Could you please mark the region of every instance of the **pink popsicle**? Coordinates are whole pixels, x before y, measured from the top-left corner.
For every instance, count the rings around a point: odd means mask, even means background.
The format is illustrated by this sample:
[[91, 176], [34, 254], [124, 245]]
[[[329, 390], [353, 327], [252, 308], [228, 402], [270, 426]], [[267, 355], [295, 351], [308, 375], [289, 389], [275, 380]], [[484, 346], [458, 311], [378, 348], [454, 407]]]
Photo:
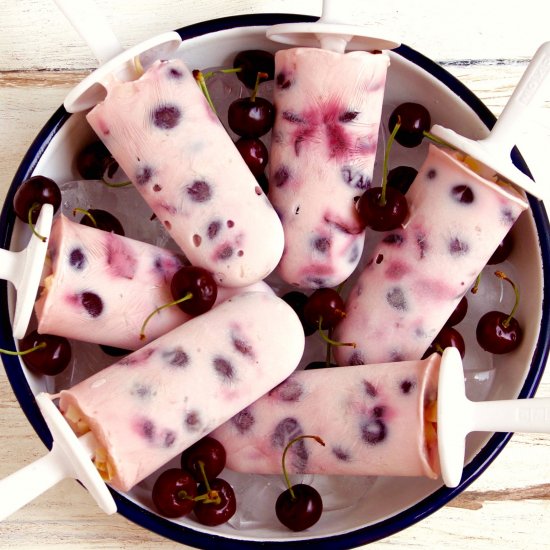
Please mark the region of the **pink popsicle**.
[[[62, 214], [55, 219], [49, 240], [48, 261], [44, 276], [42, 292], [35, 304], [39, 332], [58, 335], [78, 340], [134, 350], [187, 321], [190, 317], [177, 307], [164, 308], [151, 318], [147, 325], [144, 340], [140, 339], [141, 327], [147, 316], [160, 306], [173, 300], [170, 289], [172, 275], [184, 264], [181, 256], [171, 251], [73, 222]], [[219, 287], [216, 305], [244, 289]], [[266, 290], [270, 288], [265, 283], [259, 282], [246, 289]]]
[[304, 335], [298, 317], [285, 302], [271, 293], [249, 292], [231, 298], [210, 311], [191, 320], [104, 370], [60, 394], [60, 409], [79, 436], [91, 429], [99, 445], [95, 458], [96, 465], [113, 487], [128, 490], [189, 446], [259, 398], [290, 375], [299, 363], [304, 349]]
[[340, 475], [383, 475], [436, 477], [439, 471], [436, 438], [432, 415], [435, 410], [440, 355], [434, 354], [427, 359], [418, 361], [297, 371], [277, 387], [214, 431], [212, 436], [220, 441], [227, 451], [227, 467], [240, 472], [257, 473], [280, 473], [282, 453], [286, 444], [295, 437], [305, 434], [319, 436], [325, 443], [325, 447], [306, 439], [293, 443], [285, 462], [289, 472]]
[[245, 286], [265, 278], [276, 266], [282, 253], [284, 242], [283, 230], [277, 215], [217, 117], [209, 106], [190, 71], [181, 60], [157, 61], [137, 81], [125, 82], [114, 81], [110, 86], [107, 97], [87, 115], [87, 120], [193, 265], [204, 267], [213, 273], [218, 283], [224, 286]]
[[355, 342], [358, 348], [334, 348], [334, 354], [340, 365], [420, 359], [424, 353], [518, 217], [528, 206], [525, 196], [508, 184], [493, 181], [492, 174], [478, 175], [467, 162], [461, 162], [459, 153], [452, 154], [430, 144], [429, 153], [407, 195], [411, 217], [404, 228], [385, 234], [351, 292], [346, 304], [347, 315], [335, 329], [334, 336], [337, 340]]
[[277, 271], [285, 281], [299, 287], [337, 286], [351, 274], [359, 262], [363, 248], [365, 232], [356, 212], [355, 201], [371, 184], [386, 77], [389, 60], [387, 55], [356, 51], [344, 54], [316, 48], [294, 48], [276, 52], [274, 102], [277, 114], [273, 131], [270, 158], [270, 186], [269, 197], [281, 218], [285, 234], [285, 249]]

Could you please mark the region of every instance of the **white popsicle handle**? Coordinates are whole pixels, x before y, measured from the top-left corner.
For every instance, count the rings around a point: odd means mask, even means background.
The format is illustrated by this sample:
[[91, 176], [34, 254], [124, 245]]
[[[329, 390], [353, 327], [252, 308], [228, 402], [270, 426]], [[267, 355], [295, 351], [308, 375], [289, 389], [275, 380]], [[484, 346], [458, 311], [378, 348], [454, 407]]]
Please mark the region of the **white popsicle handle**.
[[36, 396], [36, 401], [51, 432], [54, 441], [51, 452], [0, 481], [0, 522], [4, 519], [41, 494], [65, 478], [74, 478], [80, 480], [98, 504], [107, 514], [116, 513], [116, 503], [91, 460], [95, 452], [96, 440], [91, 431], [78, 439], [48, 395], [42, 392]]
[[550, 41], [542, 44], [536, 52], [500, 116], [496, 122], [488, 137], [483, 140], [486, 146], [496, 151], [509, 153], [515, 144], [522, 127], [527, 121], [527, 112], [533, 107], [542, 102], [542, 96], [547, 78], [550, 73]]
[[122, 47], [106, 20], [100, 12], [97, 6], [93, 0], [54, 0], [57, 6], [85, 41], [95, 56], [102, 65], [123, 51]]

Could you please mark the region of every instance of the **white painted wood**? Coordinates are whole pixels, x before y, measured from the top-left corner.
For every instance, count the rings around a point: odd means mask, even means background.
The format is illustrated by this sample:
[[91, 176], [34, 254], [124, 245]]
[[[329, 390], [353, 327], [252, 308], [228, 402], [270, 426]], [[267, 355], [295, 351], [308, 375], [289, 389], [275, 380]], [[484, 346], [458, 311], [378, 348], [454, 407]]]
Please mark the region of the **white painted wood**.
[[[525, 62], [541, 42], [550, 39], [549, 21], [550, 9], [544, 1], [469, 0], [453, 4], [439, 0], [357, 0], [346, 6], [355, 24], [371, 24], [383, 29], [435, 60], [466, 62], [445, 66], [471, 89], [498, 115], [525, 68]], [[457, 499], [420, 523], [368, 548], [439, 548], [476, 550], [550, 548], [550, 437], [542, 435], [516, 435], [488, 471]], [[67, 93], [96, 63], [76, 33], [58, 12], [52, 0], [3, 0], [0, 15], [0, 206], [20, 161], [36, 134], [63, 100]], [[105, 516], [77, 482], [65, 481], [16, 514], [0, 524], [0, 548], [88, 548], [92, 549], [185, 548], [132, 524], [121, 516]], [[186, 24], [216, 17], [254, 12], [290, 12], [321, 15], [321, 0], [211, 0], [204, 2], [189, 0], [96, 0], [125, 47], [148, 37]], [[45, 450], [18, 406], [3, 369], [0, 369], [0, 478], [41, 456]], [[533, 123], [533, 135], [550, 136], [550, 104], [547, 100], [542, 116]], [[538, 395], [550, 398], [550, 371], [544, 376]], [[546, 178], [547, 150], [538, 162], [541, 174]]]

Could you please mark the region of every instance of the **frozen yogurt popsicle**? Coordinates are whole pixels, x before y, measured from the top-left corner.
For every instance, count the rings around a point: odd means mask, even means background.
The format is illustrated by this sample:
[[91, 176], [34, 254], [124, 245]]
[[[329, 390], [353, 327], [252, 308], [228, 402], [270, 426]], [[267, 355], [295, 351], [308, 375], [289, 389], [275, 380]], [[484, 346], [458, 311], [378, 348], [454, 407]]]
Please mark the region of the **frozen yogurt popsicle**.
[[125, 82], [113, 81], [104, 100], [86, 116], [90, 124], [192, 264], [203, 267], [213, 273], [218, 283], [224, 286], [245, 286], [263, 279], [276, 267], [283, 250], [284, 238], [280, 220], [225, 130], [198, 87], [193, 75], [181, 60], [155, 62], [137, 81]]
[[297, 316], [285, 302], [271, 293], [250, 292], [233, 297], [206, 313], [196, 317], [104, 370], [60, 394], [60, 408], [78, 436], [91, 430], [99, 444], [95, 464], [114, 488], [128, 490], [189, 446], [259, 398], [290, 375], [300, 361], [304, 347], [304, 334]]
[[294, 48], [278, 51], [275, 56], [275, 75], [274, 102], [276, 113], [270, 155], [269, 198], [282, 220], [285, 236], [285, 249], [277, 271], [285, 281], [296, 286], [309, 288], [337, 286], [351, 274], [359, 262], [363, 248], [365, 233], [355, 207], [356, 199], [371, 185], [386, 76], [389, 59], [387, 55], [359, 51], [341, 53], [315, 48]]
[[248, 473], [280, 473], [282, 453], [288, 441], [302, 434], [317, 435], [325, 442], [325, 448], [307, 440], [297, 441], [290, 449], [285, 462], [289, 472], [340, 475], [384, 475], [437, 477], [439, 471], [436, 434], [434, 427], [439, 366], [441, 358], [437, 353], [424, 360], [403, 362], [392, 364], [379, 364], [296, 371], [288, 379], [214, 431], [212, 435], [224, 445], [227, 455], [227, 468]]
[[[172, 276], [183, 264], [183, 258], [174, 252], [112, 233], [107, 232], [70, 221], [66, 216], [60, 215], [55, 219], [48, 245], [48, 260], [43, 275], [43, 289], [35, 305], [38, 322], [37, 330], [41, 333], [54, 334], [78, 340], [133, 350], [140, 348], [154, 339], [187, 321], [191, 317], [177, 307], [164, 308], [149, 320], [145, 334], [147, 338], [140, 340], [141, 327], [147, 316], [160, 306], [173, 301], [170, 286]], [[218, 287], [217, 305], [244, 289]], [[266, 290], [270, 288], [264, 283], [258, 282], [246, 289]]]
[[386, 233], [375, 249], [369, 262], [351, 291], [346, 304], [347, 315], [335, 329], [334, 336], [337, 340], [356, 342], [357, 349], [334, 348], [337, 363], [343, 365], [420, 359], [497, 247], [519, 216], [528, 206], [525, 196], [509, 184], [495, 180], [492, 173], [484, 173], [484, 168], [458, 152], [451, 153], [430, 144], [428, 155], [407, 194], [410, 216], [404, 228]]

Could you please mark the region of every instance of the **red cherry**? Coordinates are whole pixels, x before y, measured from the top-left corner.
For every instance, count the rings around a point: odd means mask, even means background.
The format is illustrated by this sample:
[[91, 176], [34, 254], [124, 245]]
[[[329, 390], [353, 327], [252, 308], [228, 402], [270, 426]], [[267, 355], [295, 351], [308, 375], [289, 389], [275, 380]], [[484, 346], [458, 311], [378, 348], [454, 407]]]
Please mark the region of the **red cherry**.
[[491, 257], [487, 263], [489, 265], [493, 265], [504, 262], [509, 256], [514, 246], [514, 241], [511, 233], [508, 233], [501, 242], [493, 253]]
[[331, 288], [319, 288], [312, 293], [307, 300], [303, 308], [303, 314], [305, 322], [310, 326], [318, 327], [320, 321], [323, 330], [334, 328], [346, 315], [344, 301], [337, 291]]
[[72, 355], [71, 346], [68, 340], [64, 337], [44, 334], [39, 334], [36, 330], [31, 332], [19, 341], [19, 349], [23, 352], [35, 348], [39, 348], [22, 356], [23, 361], [29, 370], [38, 375], [43, 375], [54, 376], [64, 371], [70, 363]]
[[265, 73], [268, 75], [262, 81], [272, 80], [274, 77], [275, 63], [273, 54], [263, 50], [253, 49], [255, 50], [245, 50], [238, 53], [235, 57], [233, 63], [234, 68], [242, 69], [236, 73], [238, 78], [250, 89], [254, 89], [256, 82], [258, 73]]
[[408, 166], [397, 166], [389, 171], [387, 175], [387, 185], [396, 189], [404, 195], [405, 195], [419, 172], [415, 168]]
[[239, 152], [252, 173], [257, 178], [263, 174], [268, 162], [268, 150], [264, 143], [259, 138], [240, 138], [235, 144]]
[[431, 126], [431, 117], [429, 112], [423, 105], [412, 102], [405, 102], [396, 107], [390, 116], [388, 125], [391, 133], [399, 120], [401, 125], [395, 136], [396, 141], [405, 147], [411, 148], [419, 145], [422, 141], [424, 136], [424, 132], [429, 130]]
[[207, 496], [206, 500], [200, 500], [200, 495], [195, 505], [194, 512], [197, 519], [201, 524], [209, 526], [216, 526], [226, 522], [236, 513], [236, 497], [233, 489], [227, 481], [219, 478], [214, 478], [208, 485], [201, 483], [198, 488], [198, 494]]
[[464, 297], [460, 300], [455, 309], [445, 324], [447, 326], [454, 326], [458, 324], [465, 318], [468, 308], [468, 302], [466, 296], [462, 296]]
[[304, 312], [304, 308], [308, 300], [308, 296], [302, 292], [296, 291], [291, 291], [282, 296], [282, 298], [295, 312], [300, 320], [306, 336], [309, 336], [316, 332], [318, 327], [317, 323], [310, 323], [305, 317]]
[[125, 234], [123, 227], [119, 220], [112, 214], [107, 211], [100, 209], [90, 209], [83, 212], [85, 212], [79, 223], [86, 226], [93, 227], [104, 231], [111, 232], [124, 236]]
[[432, 342], [422, 358], [425, 358], [435, 352], [442, 354], [445, 348], [450, 347], [454, 347], [458, 349], [462, 358], [464, 358], [465, 352], [465, 343], [462, 336], [454, 327], [444, 326]]
[[260, 137], [267, 133], [273, 126], [274, 114], [273, 106], [267, 99], [259, 97], [254, 98], [248, 97], [237, 99], [230, 104], [228, 111], [228, 123], [230, 128], [238, 135], [244, 137]]
[[[217, 440], [210, 436], [205, 436], [183, 452], [181, 456], [181, 468], [191, 473], [197, 482], [203, 481], [203, 476], [210, 480], [215, 478], [221, 473], [225, 466], [226, 460], [226, 451], [222, 444]], [[201, 462], [204, 469], [204, 475], [200, 464]]]
[[87, 145], [76, 155], [75, 162], [76, 168], [81, 177], [87, 180], [102, 180], [107, 170], [110, 176], [115, 173], [118, 168], [118, 165], [102, 141], [96, 141]]
[[388, 231], [393, 230], [401, 226], [408, 216], [408, 205], [405, 196], [399, 191], [392, 187], [386, 187], [385, 194], [385, 201], [382, 197], [382, 187], [372, 187], [364, 192], [357, 204], [357, 208], [359, 215], [365, 226], [377, 231]]
[[302, 484], [297, 484], [292, 486], [293, 496], [290, 489], [285, 490], [277, 499], [275, 507], [277, 517], [282, 524], [294, 531], [301, 531], [307, 529], [316, 523], [320, 519], [323, 509], [323, 504], [322, 499], [318, 491], [310, 485]]
[[61, 204], [61, 192], [58, 186], [52, 179], [42, 176], [33, 176], [22, 183], [14, 195], [13, 204], [14, 210], [18, 218], [27, 224], [29, 220], [29, 212], [33, 209], [31, 216], [31, 223], [35, 225], [41, 208], [32, 208], [36, 205], [40, 205], [48, 203], [53, 205], [55, 213]]
[[190, 513], [193, 509], [195, 505], [195, 498], [197, 494], [197, 487], [195, 479], [188, 472], [175, 468], [163, 471], [155, 482], [152, 491], [152, 499], [155, 506], [161, 515], [170, 518], [175, 518], [184, 516]]
[[195, 316], [203, 313], [209, 310], [215, 303], [217, 296], [217, 285], [211, 273], [203, 268], [196, 266], [184, 266], [177, 271], [173, 276], [171, 282], [171, 292], [174, 300], [178, 300], [190, 293], [191, 295], [188, 299], [177, 304], [180, 309], [189, 315]]

